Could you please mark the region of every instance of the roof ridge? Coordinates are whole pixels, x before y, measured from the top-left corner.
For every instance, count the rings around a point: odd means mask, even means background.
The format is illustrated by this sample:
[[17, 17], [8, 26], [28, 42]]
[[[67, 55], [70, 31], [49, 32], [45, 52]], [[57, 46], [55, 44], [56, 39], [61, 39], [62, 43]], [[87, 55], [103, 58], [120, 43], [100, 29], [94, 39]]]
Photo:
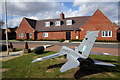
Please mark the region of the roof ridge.
[[[68, 17], [63, 19], [63, 20], [72, 18], [76, 18], [87, 17], [92, 17], [90, 16], [78, 16], [76, 17]], [[55, 18], [57, 19], [50, 19], [38, 20], [36, 21], [42, 21], [51, 20], [55, 20], [59, 19], [60, 21], [60, 18]]]
[[26, 19], [33, 20], [37, 21], [38, 20], [27, 18], [28, 17], [23, 17]]

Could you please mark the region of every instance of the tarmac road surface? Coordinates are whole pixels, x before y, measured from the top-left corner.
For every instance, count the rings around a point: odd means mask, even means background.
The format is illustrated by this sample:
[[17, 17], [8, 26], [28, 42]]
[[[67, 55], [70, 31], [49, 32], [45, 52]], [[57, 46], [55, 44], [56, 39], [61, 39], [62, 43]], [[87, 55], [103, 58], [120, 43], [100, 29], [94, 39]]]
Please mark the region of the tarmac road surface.
[[[48, 41], [30, 41], [28, 42], [29, 45], [59, 45], [59, 46], [78, 46], [80, 43], [79, 42], [76, 42], [74, 43], [74, 42], [70, 42], [70, 43], [61, 43], [56, 41], [55, 42], [52, 41], [52, 42], [48, 42]], [[98, 43], [98, 42], [94, 44], [94, 47], [97, 47], [97, 48], [116, 48], [116, 49], [119, 49], [120, 48], [120, 44], [117, 43]], [[22, 41], [11, 41], [13, 44], [21, 44], [22, 45], [22, 44], [25, 44], [25, 42]], [[3, 44], [5, 44], [5, 41], [2, 42]], [[1, 43], [1, 42], [0, 42]]]
[[[29, 48], [32, 48], [43, 45], [53, 45], [55, 46], [46, 49], [46, 51], [52, 51], [59, 52], [59, 51], [62, 46], [66, 46], [71, 48], [75, 48], [74, 47], [79, 45], [80, 43], [81, 42], [64, 43], [57, 42], [53, 41], [55, 42], [51, 41], [53, 42], [43, 41], [45, 42], [41, 41], [29, 41], [28, 44], [29, 44]], [[115, 55], [120, 55], [119, 51], [120, 53], [120, 45], [117, 43], [97, 43], [99, 42], [95, 43], [93, 49], [92, 47], [92, 52], [95, 52], [108, 53]], [[16, 48], [24, 49], [24, 46], [25, 42], [21, 41], [15, 41], [13, 42], [12, 40], [12, 43], [15, 49]], [[4, 41], [3, 44], [5, 43]]]

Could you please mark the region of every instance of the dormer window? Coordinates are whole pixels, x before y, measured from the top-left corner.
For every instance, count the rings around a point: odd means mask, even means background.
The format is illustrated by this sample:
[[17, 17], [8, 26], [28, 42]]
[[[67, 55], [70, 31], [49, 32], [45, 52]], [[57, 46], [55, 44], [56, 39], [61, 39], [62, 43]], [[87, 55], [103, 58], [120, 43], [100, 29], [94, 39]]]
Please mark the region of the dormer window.
[[66, 23], [66, 25], [72, 25], [72, 20], [67, 20]]
[[49, 22], [45, 22], [45, 27], [49, 27], [50, 26], [50, 22], [48, 21]]
[[55, 24], [55, 26], [60, 26], [61, 24], [61, 22], [60, 21], [56, 21]]

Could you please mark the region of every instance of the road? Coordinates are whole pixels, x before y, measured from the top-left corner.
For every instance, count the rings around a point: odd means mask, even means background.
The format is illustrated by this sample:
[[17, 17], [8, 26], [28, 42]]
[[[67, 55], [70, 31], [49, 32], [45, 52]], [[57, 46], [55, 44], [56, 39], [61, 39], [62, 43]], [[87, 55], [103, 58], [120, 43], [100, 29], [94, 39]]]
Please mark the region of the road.
[[[80, 43], [79, 42], [75, 43], [74, 42], [66, 43], [55, 42], [51, 41], [53, 42], [47, 42], [49, 41], [44, 42], [40, 41], [41, 42], [35, 41], [31, 41], [27, 43], [30, 45], [53, 45], [66, 46], [78, 46]], [[96, 43], [95, 42], [94, 47], [103, 48], [113, 48], [117, 49], [120, 48], [120, 44], [116, 43]], [[13, 44], [18, 44], [16, 45], [21, 44], [22, 45], [26, 43], [22, 41], [12, 41]], [[5, 43], [5, 41], [1, 42], [0, 43], [6, 44]]]
[[[63, 46], [67, 46], [71, 48], [74, 48], [74, 46], [77, 46], [81, 43], [77, 42], [63, 43], [62, 43], [55, 41], [47, 42], [49, 41], [29, 41], [28, 44], [29, 44], [29, 48], [32, 48], [43, 45], [53, 45], [55, 46], [45, 49], [48, 51], [52, 51], [59, 52], [60, 48]], [[92, 47], [92, 52], [95, 52], [108, 53], [115, 55], [120, 55], [119, 53], [120, 51], [119, 52], [120, 48], [119, 50], [120, 46], [118, 43], [97, 43], [99, 42], [95, 43], [93, 49]], [[16, 48], [24, 49], [24, 46], [25, 42], [21, 41], [11, 41], [15, 49]], [[5, 44], [5, 41], [2, 43]]]

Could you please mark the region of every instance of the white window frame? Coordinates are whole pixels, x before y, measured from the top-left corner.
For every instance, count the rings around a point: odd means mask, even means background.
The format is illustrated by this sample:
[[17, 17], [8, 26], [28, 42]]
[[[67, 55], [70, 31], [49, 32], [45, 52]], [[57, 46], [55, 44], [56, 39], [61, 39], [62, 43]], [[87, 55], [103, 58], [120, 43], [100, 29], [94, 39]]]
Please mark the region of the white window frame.
[[32, 33], [29, 33], [29, 37], [32, 38]]
[[19, 37], [21, 38], [25, 35], [23, 33], [19, 33]]
[[61, 21], [56, 21], [55, 24], [55, 26], [60, 26], [61, 25]]
[[48, 37], [48, 33], [45, 32], [43, 35], [44, 37]]
[[66, 25], [72, 25], [72, 20], [66, 20]]
[[102, 37], [112, 37], [112, 31], [102, 31]]
[[46, 21], [48, 22], [45, 22], [45, 27], [49, 27], [50, 25], [50, 21]]

